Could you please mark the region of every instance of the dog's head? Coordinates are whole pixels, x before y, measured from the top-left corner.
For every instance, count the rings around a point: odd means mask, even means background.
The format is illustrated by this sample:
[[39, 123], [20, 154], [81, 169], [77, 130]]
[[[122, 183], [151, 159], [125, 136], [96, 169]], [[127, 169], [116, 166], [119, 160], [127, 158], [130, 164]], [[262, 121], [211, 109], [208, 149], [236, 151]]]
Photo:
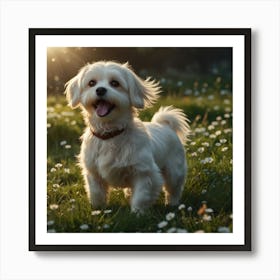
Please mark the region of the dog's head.
[[66, 83], [66, 88], [65, 93], [70, 106], [73, 108], [81, 106], [92, 116], [96, 119], [103, 120], [113, 120], [119, 116], [123, 116], [132, 111], [133, 108], [141, 109], [151, 105], [157, 100], [160, 89], [159, 84], [149, 79], [143, 80], [136, 75], [131, 69], [128, 64], [121, 64], [113, 62], [104, 62], [102, 61], [84, 66], [75, 77]]

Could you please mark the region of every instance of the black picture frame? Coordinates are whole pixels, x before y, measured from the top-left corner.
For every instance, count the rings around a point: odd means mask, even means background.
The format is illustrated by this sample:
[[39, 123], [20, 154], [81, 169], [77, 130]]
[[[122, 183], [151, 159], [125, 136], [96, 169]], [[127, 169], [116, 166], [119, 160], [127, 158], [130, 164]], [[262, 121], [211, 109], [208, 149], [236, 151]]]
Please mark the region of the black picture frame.
[[[32, 251], [250, 251], [251, 249], [251, 29], [247, 28], [243, 28], [193, 29], [63, 29], [41, 28], [31, 28], [29, 31], [29, 250]], [[242, 36], [244, 39], [244, 101], [245, 107], [239, 109], [244, 111], [245, 127], [244, 133], [245, 137], [244, 142], [244, 175], [244, 244], [213, 245], [193, 244], [174, 244], [148, 245], [132, 244], [128, 245], [118, 244], [113, 245], [103, 244], [99, 245], [95, 244], [82, 245], [74, 244], [37, 244], [36, 239], [36, 178], [36, 149], [36, 116], [35, 112], [36, 100], [36, 38], [42, 35], [47, 36], [86, 35], [84, 36], [107, 35], [134, 35], [138, 36], [145, 35], [153, 36], [164, 35], [162, 36], [171, 35], [187, 36], [191, 35], [198, 36]]]

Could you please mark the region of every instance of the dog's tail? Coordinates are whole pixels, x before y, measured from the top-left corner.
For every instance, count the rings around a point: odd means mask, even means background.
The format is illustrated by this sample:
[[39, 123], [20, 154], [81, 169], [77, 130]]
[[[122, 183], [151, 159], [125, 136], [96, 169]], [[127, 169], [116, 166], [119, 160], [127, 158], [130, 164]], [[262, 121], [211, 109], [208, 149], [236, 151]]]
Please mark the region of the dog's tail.
[[190, 131], [189, 121], [187, 117], [181, 109], [175, 108], [173, 106], [170, 106], [166, 107], [161, 107], [158, 112], [157, 111], [153, 117], [151, 122], [160, 124], [167, 125], [173, 130], [175, 131], [179, 138], [182, 144], [185, 145], [186, 141], [187, 141], [190, 134], [191, 129]]

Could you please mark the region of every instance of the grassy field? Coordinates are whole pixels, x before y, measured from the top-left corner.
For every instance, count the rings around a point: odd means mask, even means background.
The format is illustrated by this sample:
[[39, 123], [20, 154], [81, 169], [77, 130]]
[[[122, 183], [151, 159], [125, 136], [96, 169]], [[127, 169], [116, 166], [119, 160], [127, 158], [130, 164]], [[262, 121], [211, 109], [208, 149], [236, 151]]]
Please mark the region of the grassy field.
[[84, 123], [79, 110], [72, 110], [67, 106], [64, 95], [49, 95], [48, 100], [48, 122], [47, 126], [48, 136], [47, 180], [48, 232], [191, 232], [232, 232], [232, 97], [228, 86], [220, 77], [212, 81], [202, 82], [194, 82], [189, 88], [181, 82], [171, 83], [172, 87], [168, 88], [169, 95], [164, 96], [152, 109], [142, 111], [140, 115], [141, 120], [149, 121], [154, 113], [160, 106], [171, 105], [183, 109], [190, 119], [192, 132], [191, 138], [186, 147], [186, 155], [189, 167], [188, 176], [180, 205], [176, 207], [165, 207], [163, 195], [158, 199], [157, 203], [143, 215], [139, 217], [130, 212], [129, 201], [126, 200], [122, 190], [111, 190], [107, 208], [100, 210], [92, 210], [83, 188], [83, 179], [76, 160], [80, 147], [80, 137], [84, 128]]

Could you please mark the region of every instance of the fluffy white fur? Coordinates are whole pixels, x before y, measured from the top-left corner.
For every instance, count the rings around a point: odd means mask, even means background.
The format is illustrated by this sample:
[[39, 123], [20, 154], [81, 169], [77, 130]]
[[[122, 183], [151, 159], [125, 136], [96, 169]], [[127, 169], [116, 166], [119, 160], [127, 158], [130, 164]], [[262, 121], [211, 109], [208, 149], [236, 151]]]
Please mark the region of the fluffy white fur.
[[[129, 188], [131, 192], [131, 210], [137, 212], [142, 212], [156, 201], [163, 186], [166, 193], [166, 203], [172, 205], [179, 204], [186, 176], [187, 168], [184, 145], [190, 131], [187, 119], [182, 110], [171, 107], [163, 107], [155, 114], [150, 122], [142, 122], [137, 116], [137, 110], [153, 105], [156, 101], [160, 92], [159, 84], [150, 79], [142, 80], [131, 70], [128, 64], [120, 64], [113, 62], [101, 62], [89, 64], [82, 68], [79, 73], [66, 84], [66, 96], [70, 106], [73, 108], [81, 106], [87, 127], [82, 137], [81, 151], [79, 158], [85, 181], [85, 188], [91, 203], [96, 208], [103, 207], [106, 203], [107, 196], [109, 187]], [[101, 135], [111, 132], [120, 131], [120, 134], [105, 140], [99, 138], [93, 135], [92, 131]]]

